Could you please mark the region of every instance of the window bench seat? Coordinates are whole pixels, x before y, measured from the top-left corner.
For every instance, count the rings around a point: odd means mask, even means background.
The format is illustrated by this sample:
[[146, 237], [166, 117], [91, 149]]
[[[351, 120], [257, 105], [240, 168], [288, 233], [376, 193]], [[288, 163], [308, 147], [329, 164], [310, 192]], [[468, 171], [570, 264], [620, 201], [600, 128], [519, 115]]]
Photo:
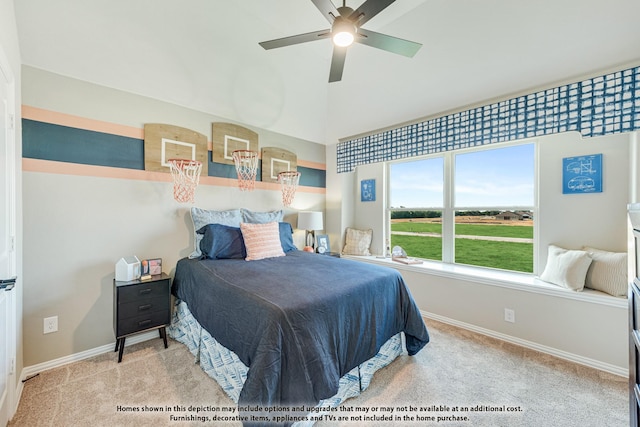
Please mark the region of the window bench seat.
[[580, 292], [572, 291], [541, 280], [536, 276], [531, 274], [469, 266], [448, 264], [439, 262], [424, 260], [422, 264], [415, 264], [407, 265], [394, 261], [390, 257], [341, 255], [343, 258], [372, 263], [394, 268], [400, 271], [409, 271], [436, 276], [440, 276], [460, 280], [466, 280], [493, 286], [497, 286], [529, 292], [554, 296], [622, 308], [627, 308], [628, 302], [626, 298], [613, 296], [600, 291], [586, 288]]

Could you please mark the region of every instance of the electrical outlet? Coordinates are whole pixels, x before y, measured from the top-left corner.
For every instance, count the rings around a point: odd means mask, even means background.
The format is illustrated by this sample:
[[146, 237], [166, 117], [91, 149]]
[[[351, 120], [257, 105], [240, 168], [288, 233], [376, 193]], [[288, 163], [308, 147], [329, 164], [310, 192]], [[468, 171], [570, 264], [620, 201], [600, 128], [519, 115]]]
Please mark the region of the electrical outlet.
[[505, 308], [504, 311], [504, 319], [506, 322], [515, 323], [515, 311], [512, 309]]
[[44, 334], [46, 334], [59, 331], [58, 330], [58, 316], [54, 316], [52, 317], [44, 318]]

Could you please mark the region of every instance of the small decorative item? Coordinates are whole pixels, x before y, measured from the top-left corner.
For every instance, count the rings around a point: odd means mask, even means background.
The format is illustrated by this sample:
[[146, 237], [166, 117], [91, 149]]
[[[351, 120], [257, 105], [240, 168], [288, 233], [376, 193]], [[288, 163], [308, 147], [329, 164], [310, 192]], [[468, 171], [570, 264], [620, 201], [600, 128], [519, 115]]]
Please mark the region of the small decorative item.
[[162, 274], [162, 261], [161, 257], [156, 259], [146, 259], [141, 261], [141, 275], [158, 275]]
[[573, 194], [596, 193], [602, 192], [602, 154], [589, 155], [563, 158], [563, 194]]
[[364, 202], [375, 201], [376, 199], [375, 179], [370, 179], [366, 180], [361, 180], [361, 201]]
[[318, 235], [317, 238], [317, 252], [321, 254], [329, 254], [330, 252], [330, 243], [328, 235]]
[[141, 264], [139, 260], [136, 256], [122, 257], [115, 265], [115, 281], [131, 281], [140, 278], [141, 274]]
[[421, 264], [423, 263], [423, 261], [415, 258], [408, 257], [405, 251], [402, 247], [398, 246], [394, 246], [392, 253], [392, 260], [406, 265]]

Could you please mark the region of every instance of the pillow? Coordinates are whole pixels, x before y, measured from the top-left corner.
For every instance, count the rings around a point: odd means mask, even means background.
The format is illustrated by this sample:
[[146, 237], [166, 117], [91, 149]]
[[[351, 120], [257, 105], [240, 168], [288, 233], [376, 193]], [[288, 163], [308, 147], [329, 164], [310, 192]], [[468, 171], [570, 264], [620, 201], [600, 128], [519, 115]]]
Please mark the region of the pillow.
[[590, 247], [585, 247], [582, 249], [589, 253], [593, 260], [587, 272], [585, 283], [585, 287], [601, 291], [614, 296], [621, 297], [626, 296], [628, 287], [627, 280], [627, 253], [622, 253], [610, 252]]
[[297, 248], [293, 242], [293, 230], [291, 224], [287, 222], [279, 222], [279, 236], [282, 248], [285, 253], [292, 251], [297, 250]]
[[541, 280], [575, 291], [582, 291], [584, 287], [587, 271], [592, 261], [591, 256], [587, 252], [579, 250], [569, 250], [553, 245], [549, 245], [547, 263], [544, 271], [540, 277]]
[[242, 222], [240, 226], [247, 254], [245, 260], [249, 261], [282, 256], [285, 256], [280, 240], [279, 224], [276, 222], [262, 224], [246, 223]]
[[271, 212], [253, 212], [244, 208], [240, 209], [242, 216], [242, 221], [246, 223], [259, 223], [282, 222], [284, 215], [284, 211], [280, 210]]
[[233, 227], [239, 227], [242, 220], [242, 216], [239, 209], [228, 210], [224, 211], [206, 210], [194, 207], [191, 207], [191, 216], [194, 228], [194, 240], [195, 244], [194, 251], [188, 258], [197, 258], [201, 257], [200, 242], [203, 238], [203, 234], [198, 234], [198, 230], [208, 224], [216, 223]]
[[244, 259], [246, 256], [246, 250], [240, 228], [227, 226], [220, 224], [207, 224], [197, 232], [203, 235], [200, 245], [202, 256], [211, 259]]
[[371, 244], [373, 229], [364, 230], [360, 230], [352, 228], [347, 228], [346, 231], [345, 245], [341, 254], [350, 255], [363, 255], [367, 256], [371, 254], [369, 249]]

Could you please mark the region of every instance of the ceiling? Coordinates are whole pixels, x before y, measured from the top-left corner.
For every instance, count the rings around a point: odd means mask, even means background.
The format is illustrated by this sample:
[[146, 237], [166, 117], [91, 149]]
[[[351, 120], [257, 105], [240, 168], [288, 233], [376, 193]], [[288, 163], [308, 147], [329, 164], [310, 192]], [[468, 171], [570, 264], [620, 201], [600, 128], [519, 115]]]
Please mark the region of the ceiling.
[[[329, 24], [310, 0], [15, 0], [16, 17], [23, 64], [71, 77], [181, 105], [231, 120], [324, 144], [333, 144], [339, 139], [515, 94], [558, 85], [625, 67], [640, 65], [640, 0], [398, 0], [362, 27], [424, 44], [412, 59], [359, 44], [349, 47], [342, 82], [328, 83], [332, 46], [328, 39], [266, 51], [257, 42], [329, 28]], [[364, 0], [349, 1], [345, 4], [356, 9]]]

